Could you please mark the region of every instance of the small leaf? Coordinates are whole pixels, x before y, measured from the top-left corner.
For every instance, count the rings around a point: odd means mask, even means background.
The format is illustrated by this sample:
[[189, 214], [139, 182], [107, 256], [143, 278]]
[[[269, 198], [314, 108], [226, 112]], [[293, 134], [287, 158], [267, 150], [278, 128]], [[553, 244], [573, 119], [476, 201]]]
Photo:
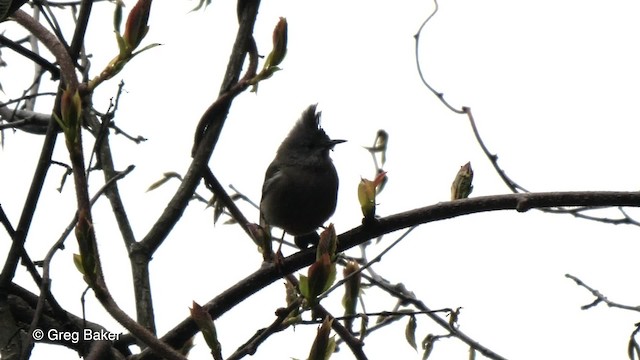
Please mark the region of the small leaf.
[[358, 302], [358, 298], [360, 294], [361, 282], [361, 275], [359, 271], [360, 267], [355, 261], [349, 261], [343, 271], [344, 278], [348, 280], [345, 283], [345, 293], [343, 297], [342, 304], [344, 308], [345, 321], [345, 327], [350, 330], [351, 330], [354, 319], [351, 316], [355, 315]]
[[194, 301], [193, 300], [190, 310], [191, 316], [192, 318], [198, 326], [203, 335], [203, 336], [215, 359], [222, 359], [221, 350], [221, 345], [218, 340], [215, 325], [210, 315], [207, 311]]
[[77, 269], [81, 274], [85, 275], [84, 270], [84, 268], [82, 264], [82, 258], [80, 254], [75, 254], [74, 252], [73, 256], [73, 260], [74, 264]]
[[377, 187], [385, 181], [387, 172], [383, 171], [378, 173], [376, 177], [373, 181], [367, 179], [361, 178], [358, 188], [358, 198], [364, 218], [365, 220], [369, 220], [374, 219], [375, 215], [376, 207], [376, 199]]
[[205, 8], [211, 4], [211, 0], [199, 0], [199, 4], [190, 11], [193, 12], [200, 10], [202, 7], [203, 9]]
[[141, 53], [150, 49], [158, 46], [162, 46], [162, 44], [158, 43], [154, 43], [147, 45], [138, 51], [132, 53], [130, 59], [136, 56]]
[[[307, 294], [305, 295], [301, 287], [301, 292], [310, 303], [313, 304], [317, 301], [317, 297], [329, 288], [335, 280], [336, 276], [336, 269], [335, 264], [331, 262], [329, 254], [325, 254], [308, 268], [307, 288]], [[301, 279], [301, 286], [302, 284], [302, 277]]]
[[415, 316], [411, 315], [407, 324], [405, 328], [405, 337], [410, 346], [417, 350], [417, 346], [416, 341], [415, 334], [417, 327], [417, 320]]
[[300, 292], [303, 297], [308, 299], [310, 296], [309, 286], [307, 277], [303, 275], [301, 275], [300, 274], [299, 285]]
[[124, 2], [121, 0], [115, 0], [114, 21], [114, 29], [117, 35], [121, 34], [120, 33], [121, 24], [122, 20], [122, 10], [124, 6]]
[[167, 172], [163, 174], [163, 178], [157, 181], [150, 185], [148, 189], [145, 191], [148, 192], [154, 190], [158, 188], [164, 184], [170, 179], [172, 178], [176, 178], [182, 181], [182, 176], [179, 174], [175, 172]]
[[150, 185], [148, 189], [145, 191], [148, 192], [154, 190], [158, 188], [167, 182], [170, 178], [166, 177], [163, 178], [157, 181]]
[[[118, 61], [121, 57], [126, 57], [127, 48], [126, 43], [124, 39], [120, 33], [117, 32], [115, 33], [119, 51], [119, 56], [117, 57]], [[114, 65], [114, 69], [116, 68]]]
[[434, 343], [437, 339], [432, 334], [428, 334], [422, 342], [422, 347], [424, 351], [422, 359], [424, 360], [428, 359], [428, 358], [432, 352], [433, 351]]
[[329, 337], [333, 320], [328, 315], [324, 320], [322, 324], [319, 328], [315, 339], [314, 340], [308, 359], [309, 360], [328, 360], [333, 352], [335, 351], [335, 339]]
[[372, 147], [365, 147], [372, 155], [376, 153], [380, 153], [381, 161], [381, 167], [383, 167], [386, 161], [386, 154], [388, 143], [389, 135], [384, 129], [380, 129], [377, 133]]

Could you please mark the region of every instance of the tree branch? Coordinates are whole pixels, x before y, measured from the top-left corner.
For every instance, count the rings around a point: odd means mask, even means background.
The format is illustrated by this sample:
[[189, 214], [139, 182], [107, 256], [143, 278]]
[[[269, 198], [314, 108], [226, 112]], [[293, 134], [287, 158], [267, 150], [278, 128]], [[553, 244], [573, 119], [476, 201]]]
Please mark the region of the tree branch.
[[60, 66], [62, 77], [68, 88], [73, 94], [78, 87], [78, 80], [75, 71], [74, 65], [65, 47], [58, 38], [57, 38], [38, 22], [22, 10], [17, 10], [12, 16], [18, 23], [24, 27], [40, 40], [54, 55]]
[[582, 287], [588, 290], [596, 298], [592, 303], [585, 305], [581, 307], [582, 310], [586, 310], [591, 308], [599, 304], [599, 303], [603, 303], [610, 307], [633, 311], [640, 312], [640, 306], [632, 306], [626, 305], [611, 301], [607, 297], [597, 290], [591, 287], [586, 284], [580, 279], [570, 274], [565, 274], [565, 278], [566, 277], [573, 280], [577, 285]]
[[[382, 235], [405, 228], [436, 221], [476, 213], [501, 210], [514, 210], [522, 212], [535, 208], [566, 206], [612, 206], [616, 205], [640, 207], [640, 192], [555, 192], [553, 193], [535, 193], [513, 194], [480, 197], [444, 202], [389, 216], [355, 228], [340, 235], [337, 251], [344, 251]], [[260, 290], [283, 277], [315, 262], [316, 248], [308, 248], [285, 258], [279, 266], [272, 264], [266, 265], [209, 301], [204, 307], [214, 320]], [[191, 319], [187, 318], [160, 339], [178, 348], [197, 332], [198, 328]], [[156, 359], [148, 350], [141, 354], [140, 359]]]
[[239, 77], [247, 50], [247, 45], [251, 40], [260, 1], [255, 0], [238, 1], [240, 22], [235, 42], [219, 98], [206, 110], [200, 122], [208, 124], [200, 142], [196, 148], [189, 168], [180, 186], [160, 217], [147, 234], [135, 247], [133, 251], [140, 251], [150, 258], [167, 236], [182, 215], [203, 175], [205, 169], [221, 132], [233, 98], [246, 88], [246, 86], [232, 86]]

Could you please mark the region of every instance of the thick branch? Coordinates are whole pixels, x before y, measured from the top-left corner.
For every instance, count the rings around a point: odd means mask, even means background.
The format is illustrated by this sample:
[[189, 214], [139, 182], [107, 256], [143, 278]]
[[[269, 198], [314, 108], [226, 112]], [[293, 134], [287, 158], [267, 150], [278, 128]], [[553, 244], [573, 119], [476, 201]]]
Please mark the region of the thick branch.
[[[515, 210], [523, 212], [533, 208], [542, 208], [564, 206], [627, 206], [640, 207], [640, 192], [556, 192], [552, 193], [532, 193], [489, 196], [444, 202], [389, 216], [353, 229], [339, 236], [338, 251], [344, 251], [377, 237], [397, 230], [440, 220], [476, 213], [500, 210]], [[315, 262], [316, 251], [314, 247], [289, 256], [277, 267], [272, 264], [267, 265], [237, 283], [204, 305], [214, 320], [240, 303], [253, 294], [281, 278]], [[189, 317], [183, 321], [161, 338], [175, 348], [180, 346], [199, 330]], [[150, 352], [146, 351], [142, 353], [141, 359], [150, 359], [154, 358]]]
[[145, 252], [149, 258], [161, 244], [182, 215], [200, 181], [220, 134], [232, 100], [242, 89], [231, 86], [230, 90], [228, 84], [233, 84], [238, 78], [244, 62], [247, 46], [251, 40], [260, 0], [241, 1], [237, 4], [240, 8], [240, 23], [236, 39], [219, 98], [204, 114], [201, 122], [209, 123], [193, 156], [193, 160], [180, 186], [160, 217], [149, 232], [134, 250]]

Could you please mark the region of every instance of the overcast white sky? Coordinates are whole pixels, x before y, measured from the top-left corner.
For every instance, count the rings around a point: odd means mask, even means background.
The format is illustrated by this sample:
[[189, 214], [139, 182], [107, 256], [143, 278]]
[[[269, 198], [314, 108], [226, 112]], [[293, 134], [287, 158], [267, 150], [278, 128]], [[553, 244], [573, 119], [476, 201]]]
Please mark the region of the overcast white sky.
[[[471, 106], [485, 143], [498, 157], [507, 174], [532, 191], [575, 190], [638, 190], [638, 114], [634, 106], [640, 96], [639, 4], [634, 1], [513, 1], [452, 0], [440, 2], [440, 11], [422, 33], [420, 59], [428, 81], [456, 107]], [[243, 93], [235, 102], [211, 163], [222, 184], [232, 184], [258, 202], [265, 170], [283, 137], [306, 106], [317, 102], [323, 113], [323, 125], [329, 136], [350, 140], [332, 153], [341, 181], [338, 210], [332, 220], [340, 233], [361, 223], [356, 188], [361, 176], [372, 177], [373, 166], [365, 149], [381, 127], [390, 133], [387, 169], [390, 181], [379, 199], [378, 213], [383, 216], [449, 199], [449, 187], [459, 166], [470, 160], [475, 172], [473, 197], [508, 192], [473, 139], [466, 117], [450, 112], [420, 83], [415, 66], [413, 35], [434, 6], [431, 1], [289, 1], [263, 2], [254, 35], [263, 54], [271, 48], [271, 30], [281, 15], [289, 22], [289, 51], [281, 72], [260, 85], [259, 94]], [[601, 306], [584, 312], [579, 308], [593, 300], [590, 294], [563, 276], [570, 272], [618, 302], [633, 305], [640, 301], [637, 260], [639, 228], [612, 226], [530, 211], [479, 214], [421, 226], [374, 268], [392, 282], [402, 282], [431, 308], [462, 307], [460, 330], [508, 359], [572, 358], [589, 359], [625, 359], [628, 338], [639, 315]], [[216, 1], [204, 12], [188, 13], [194, 1], [155, 1], [147, 41], [165, 44], [138, 57], [117, 77], [103, 86], [93, 99], [96, 107], [104, 111], [121, 78], [126, 84], [116, 123], [131, 134], [145, 136], [150, 140], [138, 146], [120, 137], [111, 137], [118, 169], [135, 163], [137, 169], [119, 184], [139, 239], [154, 222], [177, 185], [174, 181], [149, 194], [144, 191], [166, 171], [185, 172], [188, 163], [194, 124], [217, 94], [235, 32], [235, 3]], [[256, 269], [261, 259], [250, 242], [237, 227], [212, 224], [212, 211], [195, 202], [155, 256], [152, 267], [158, 329], [161, 335], [186, 316], [192, 300], [203, 303]], [[0, 155], [0, 167], [4, 170], [0, 203], [16, 225], [40, 148], [41, 138], [5, 131], [5, 145]], [[43, 256], [71, 219], [75, 203], [70, 179], [62, 194], [56, 192], [63, 169], [52, 167], [27, 245], [35, 260]], [[273, 311], [283, 304], [283, 288], [279, 282], [217, 320], [224, 352], [228, 355], [273, 318]], [[133, 314], [129, 264], [106, 200], [97, 203], [95, 220], [108, 282], [121, 306]], [[70, 258], [77, 248], [72, 238], [54, 260], [53, 291], [66, 308], [79, 315], [83, 283]], [[253, 359], [306, 358], [316, 326], [299, 326], [271, 337]], [[117, 50], [111, 30], [110, 5], [99, 3], [88, 35], [94, 75]], [[404, 341], [404, 321], [366, 339], [369, 358], [421, 358]], [[4, 98], [17, 98], [31, 77], [29, 69], [18, 67], [19, 58], [5, 50], [3, 56], [10, 68], [0, 69]], [[468, 348], [455, 339], [439, 341], [430, 359], [465, 359]], [[104, 324], [115, 333], [121, 330], [89, 295], [87, 319]], [[389, 310], [394, 301], [370, 289], [365, 296], [368, 311]], [[425, 318], [418, 318], [418, 337], [445, 333]], [[198, 336], [192, 358], [208, 358], [206, 346]], [[50, 358], [53, 349], [39, 344], [34, 351], [34, 359]], [[0, 256], [4, 256], [10, 241], [0, 232]], [[68, 161], [61, 140], [54, 160]], [[390, 234], [374, 251], [381, 250], [400, 234]], [[257, 220], [257, 211], [243, 204], [248, 217]], [[93, 174], [93, 191], [102, 184], [101, 176]], [[351, 359], [346, 347], [334, 359]], [[6, 25], [8, 37], [19, 34], [12, 25]], [[341, 293], [328, 303], [339, 307]], [[24, 273], [18, 279], [33, 289]]]

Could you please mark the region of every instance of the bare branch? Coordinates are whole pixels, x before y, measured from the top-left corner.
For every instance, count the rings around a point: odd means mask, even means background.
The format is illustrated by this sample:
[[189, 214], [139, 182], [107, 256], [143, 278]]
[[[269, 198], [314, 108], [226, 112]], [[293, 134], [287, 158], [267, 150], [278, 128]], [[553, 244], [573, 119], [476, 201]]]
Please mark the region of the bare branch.
[[583, 287], [589, 291], [595, 298], [593, 302], [589, 304], [585, 305], [581, 307], [582, 310], [586, 310], [596, 306], [600, 303], [603, 303], [610, 307], [618, 308], [628, 310], [640, 312], [640, 306], [632, 306], [626, 305], [611, 301], [604, 295], [600, 292], [598, 290], [594, 289], [586, 284], [580, 279], [570, 274], [565, 274], [565, 278], [566, 277], [575, 281], [577, 285]]

